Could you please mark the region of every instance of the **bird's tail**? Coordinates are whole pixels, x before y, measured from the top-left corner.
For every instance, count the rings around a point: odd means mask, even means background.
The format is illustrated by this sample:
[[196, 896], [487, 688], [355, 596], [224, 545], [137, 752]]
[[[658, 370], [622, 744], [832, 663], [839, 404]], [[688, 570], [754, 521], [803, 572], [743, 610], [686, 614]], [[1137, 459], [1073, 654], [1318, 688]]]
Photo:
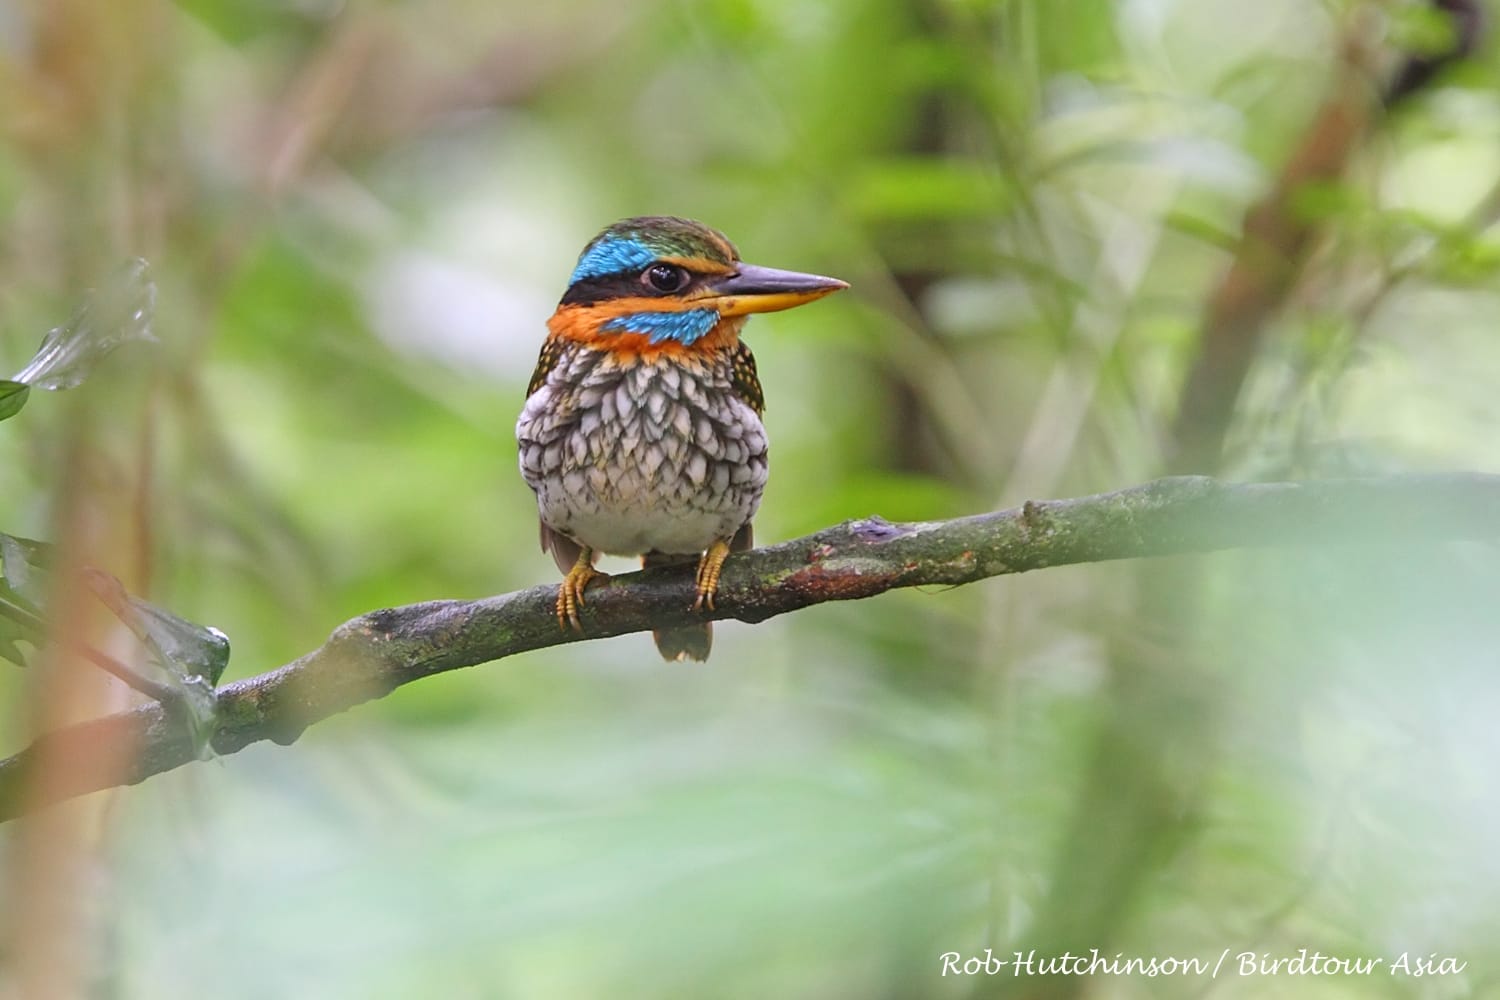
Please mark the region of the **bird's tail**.
[[[669, 662], [686, 660], [707, 661], [712, 645], [712, 624], [706, 622], [670, 629], [652, 631], [653, 639], [662, 657]], [[652, 552], [642, 556], [642, 566], [647, 569], [663, 566], [695, 564], [698, 557], [690, 555], [682, 556]]]
[[673, 629], [653, 631], [652, 635], [656, 645], [663, 658], [669, 662], [686, 660], [699, 661], [706, 661], [710, 653], [712, 642], [712, 623], [705, 623]]

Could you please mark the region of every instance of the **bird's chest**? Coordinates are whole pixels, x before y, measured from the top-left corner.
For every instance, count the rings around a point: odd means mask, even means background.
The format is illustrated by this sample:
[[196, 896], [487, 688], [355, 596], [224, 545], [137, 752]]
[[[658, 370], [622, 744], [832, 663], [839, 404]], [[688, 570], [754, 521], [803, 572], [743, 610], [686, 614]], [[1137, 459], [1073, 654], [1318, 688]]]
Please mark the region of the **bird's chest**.
[[522, 475], [537, 494], [540, 517], [550, 527], [590, 547], [619, 554], [701, 552], [715, 540], [731, 536], [755, 514], [767, 477], [767, 439], [760, 418], [733, 390], [729, 361], [623, 358], [581, 347], [562, 357], [543, 385], [529, 397], [517, 425]]

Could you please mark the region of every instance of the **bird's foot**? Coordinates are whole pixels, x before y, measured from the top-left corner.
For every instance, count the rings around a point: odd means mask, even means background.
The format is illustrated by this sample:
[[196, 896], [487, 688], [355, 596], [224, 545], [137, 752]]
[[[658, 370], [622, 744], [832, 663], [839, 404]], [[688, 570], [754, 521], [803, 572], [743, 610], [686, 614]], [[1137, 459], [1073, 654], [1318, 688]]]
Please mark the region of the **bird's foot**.
[[555, 607], [560, 629], [572, 628], [576, 632], [583, 632], [578, 612], [585, 604], [584, 593], [589, 584], [598, 579], [608, 580], [609, 574], [597, 570], [592, 566], [593, 552], [589, 548], [584, 548], [560, 585]]
[[729, 541], [721, 539], [714, 542], [699, 560], [696, 576], [696, 584], [697, 596], [690, 610], [697, 611], [705, 609], [715, 610], [715, 598], [723, 565], [731, 551]]

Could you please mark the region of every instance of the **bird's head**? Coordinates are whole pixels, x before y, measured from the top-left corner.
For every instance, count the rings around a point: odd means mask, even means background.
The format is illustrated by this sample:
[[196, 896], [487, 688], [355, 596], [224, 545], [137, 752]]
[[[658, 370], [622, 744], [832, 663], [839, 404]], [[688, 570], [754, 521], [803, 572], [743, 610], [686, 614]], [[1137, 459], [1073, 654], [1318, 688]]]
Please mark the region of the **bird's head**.
[[734, 339], [749, 314], [782, 310], [806, 303], [849, 286], [838, 279], [742, 263], [734, 246], [722, 234], [698, 222], [672, 217], [640, 217], [623, 220], [606, 228], [585, 247], [549, 326], [553, 335], [607, 349], [672, 352], [709, 348]]

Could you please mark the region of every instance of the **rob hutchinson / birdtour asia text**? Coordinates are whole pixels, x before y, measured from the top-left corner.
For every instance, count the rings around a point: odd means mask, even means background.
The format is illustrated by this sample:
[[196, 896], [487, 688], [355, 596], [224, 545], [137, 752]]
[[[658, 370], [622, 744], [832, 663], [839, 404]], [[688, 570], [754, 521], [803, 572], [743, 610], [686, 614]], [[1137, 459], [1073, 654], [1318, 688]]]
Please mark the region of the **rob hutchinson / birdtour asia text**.
[[998, 955], [990, 948], [965, 956], [953, 950], [940, 955], [942, 976], [1005, 975], [1016, 977], [1060, 975], [1201, 976], [1326, 976], [1345, 975], [1366, 976], [1383, 972], [1396, 976], [1460, 975], [1469, 964], [1452, 956], [1404, 952], [1391, 958], [1341, 957], [1303, 948], [1292, 954], [1277, 955], [1226, 948], [1216, 956], [1204, 957], [1107, 955], [1092, 948], [1087, 954], [1066, 952], [1056, 955], [1040, 955], [1034, 950]]

